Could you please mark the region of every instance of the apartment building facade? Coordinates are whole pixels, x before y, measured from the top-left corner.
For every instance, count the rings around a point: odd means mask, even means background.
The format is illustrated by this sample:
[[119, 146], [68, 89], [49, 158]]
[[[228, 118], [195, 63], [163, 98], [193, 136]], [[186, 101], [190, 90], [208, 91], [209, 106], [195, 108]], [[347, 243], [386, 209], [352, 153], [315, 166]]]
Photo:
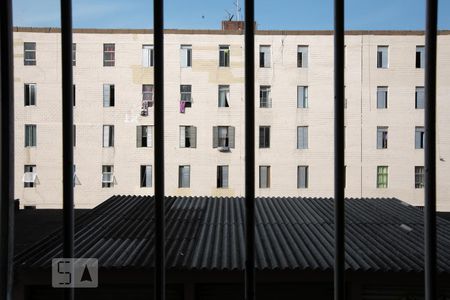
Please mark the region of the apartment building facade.
[[[115, 194], [153, 194], [153, 38], [150, 30], [115, 30], [81, 29], [74, 32], [75, 150], [75, 204], [77, 208], [91, 208]], [[222, 30], [167, 30], [165, 37], [165, 156], [166, 195], [186, 196], [244, 196], [244, 38], [242, 31]], [[396, 197], [413, 205], [423, 205], [424, 143], [424, 32], [396, 31], [351, 31], [346, 33], [346, 197]], [[333, 36], [331, 31], [258, 31], [255, 38], [256, 74], [256, 196], [277, 196], [329, 197], [333, 195]], [[16, 198], [21, 199], [21, 206], [35, 206], [39, 208], [60, 208], [62, 204], [62, 128], [60, 34], [56, 28], [16, 28], [14, 33], [15, 71], [16, 153]], [[437, 166], [438, 210], [450, 211], [450, 90], [450, 31], [441, 31], [438, 38], [437, 119]]]

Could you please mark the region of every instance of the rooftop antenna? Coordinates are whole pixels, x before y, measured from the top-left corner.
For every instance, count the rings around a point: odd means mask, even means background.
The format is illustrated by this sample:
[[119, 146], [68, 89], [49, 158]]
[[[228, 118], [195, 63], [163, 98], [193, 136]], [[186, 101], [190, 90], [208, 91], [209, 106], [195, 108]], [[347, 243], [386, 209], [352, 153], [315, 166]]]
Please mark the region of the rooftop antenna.
[[228, 21], [232, 21], [232, 20], [234, 16], [235, 15], [231, 14], [228, 10], [225, 10], [228, 16], [227, 19], [228, 17]]
[[234, 4], [235, 4], [236, 12], [236, 21], [241, 21], [241, 8], [239, 2], [239, 0], [236, 0]]

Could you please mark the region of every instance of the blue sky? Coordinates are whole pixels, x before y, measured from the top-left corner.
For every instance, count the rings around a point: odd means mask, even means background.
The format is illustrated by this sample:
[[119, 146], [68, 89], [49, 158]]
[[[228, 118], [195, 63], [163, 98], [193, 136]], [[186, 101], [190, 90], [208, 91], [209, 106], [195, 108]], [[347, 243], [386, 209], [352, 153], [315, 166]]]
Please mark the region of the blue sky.
[[[346, 0], [346, 29], [405, 29], [412, 30], [423, 29], [425, 25], [425, 0]], [[255, 0], [256, 9], [255, 14], [259, 29], [332, 29], [333, 7], [333, 0]], [[152, 0], [73, 0], [74, 12], [74, 27], [81, 28], [152, 28]], [[165, 0], [165, 28], [206, 29], [220, 29], [220, 21], [227, 17], [227, 11], [234, 13], [236, 0]], [[19, 26], [50, 27], [58, 27], [60, 23], [59, 16], [59, 0], [13, 0], [14, 12], [14, 25]], [[450, 29], [450, 0], [440, 0], [439, 29]], [[239, 0], [243, 6], [243, 0]]]

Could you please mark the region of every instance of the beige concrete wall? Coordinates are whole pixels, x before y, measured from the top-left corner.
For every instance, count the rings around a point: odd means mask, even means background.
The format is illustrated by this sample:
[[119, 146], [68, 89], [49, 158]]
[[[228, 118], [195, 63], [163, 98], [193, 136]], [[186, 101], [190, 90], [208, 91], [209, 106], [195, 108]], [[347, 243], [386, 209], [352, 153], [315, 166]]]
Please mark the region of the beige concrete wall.
[[[239, 196], [244, 194], [244, 61], [243, 36], [235, 34], [173, 33], [165, 35], [165, 78], [166, 194], [171, 195], [216, 195]], [[414, 166], [423, 164], [423, 150], [414, 150], [414, 127], [423, 125], [423, 110], [414, 109], [414, 87], [423, 85], [424, 71], [415, 69], [415, 48], [424, 43], [424, 35], [399, 35], [355, 34], [346, 36], [346, 150], [347, 180], [346, 196], [351, 197], [395, 197], [415, 205], [423, 205], [423, 190], [414, 188]], [[152, 44], [152, 35], [140, 33], [75, 33], [74, 40], [77, 44], [77, 65], [74, 69], [76, 89], [75, 123], [77, 127], [77, 142], [75, 153], [77, 175], [82, 184], [75, 187], [76, 208], [94, 207], [113, 194], [153, 194], [153, 188], [139, 188], [139, 165], [153, 164], [153, 148], [136, 148], [136, 125], [153, 125], [152, 108], [148, 117], [140, 117], [142, 84], [153, 84], [153, 68], [142, 68], [142, 44]], [[256, 98], [256, 124], [271, 126], [271, 148], [255, 150], [257, 165], [271, 165], [271, 188], [255, 190], [258, 196], [333, 196], [333, 38], [331, 34], [261, 34], [256, 37], [256, 45], [271, 45], [272, 68], [256, 69], [256, 95], [259, 96], [259, 85], [272, 85], [272, 108], [260, 109]], [[16, 164], [16, 195], [23, 205], [35, 205], [41, 208], [61, 207], [62, 179], [61, 162], [61, 75], [59, 33], [15, 32]], [[447, 98], [450, 93], [450, 35], [440, 35], [439, 39], [438, 68], [438, 207], [442, 210], [450, 210], [450, 128], [450, 105]], [[228, 154], [212, 148], [212, 127], [220, 125], [234, 126], [236, 130], [236, 146]], [[193, 125], [197, 127], [197, 149], [179, 149], [179, 125]], [[193, 105], [183, 115], [179, 111], [179, 84], [192, 84]], [[23, 164], [36, 164], [39, 182], [35, 188], [22, 188]], [[23, 42], [37, 42], [37, 66], [23, 66]], [[37, 107], [23, 107], [23, 83], [37, 83]], [[101, 164], [113, 164], [117, 184], [112, 188], [101, 188]], [[376, 69], [376, 45], [389, 45], [389, 70]], [[37, 148], [24, 149], [24, 124], [37, 124]], [[116, 67], [103, 67], [103, 43], [116, 43]], [[180, 68], [180, 44], [193, 44], [193, 68]], [[115, 148], [102, 148], [102, 124], [115, 124]], [[229, 189], [216, 189], [216, 165], [229, 165]], [[102, 97], [104, 83], [115, 83], [116, 97], [115, 107], [103, 108]], [[389, 86], [388, 110], [376, 110], [376, 88], [379, 84]], [[389, 149], [376, 150], [376, 126], [389, 126]], [[191, 165], [191, 188], [178, 189], [178, 165]], [[376, 165], [389, 165], [389, 188], [376, 189]], [[303, 125], [309, 126], [309, 149], [296, 150], [296, 128]], [[231, 68], [218, 68], [218, 48], [224, 44], [231, 45]], [[309, 109], [300, 109], [296, 107], [297, 85], [307, 85], [309, 89]], [[309, 45], [309, 67], [301, 70], [296, 65], [297, 45]], [[309, 189], [297, 189], [297, 165], [309, 165]], [[221, 84], [230, 85], [230, 108], [217, 108], [218, 88]]]

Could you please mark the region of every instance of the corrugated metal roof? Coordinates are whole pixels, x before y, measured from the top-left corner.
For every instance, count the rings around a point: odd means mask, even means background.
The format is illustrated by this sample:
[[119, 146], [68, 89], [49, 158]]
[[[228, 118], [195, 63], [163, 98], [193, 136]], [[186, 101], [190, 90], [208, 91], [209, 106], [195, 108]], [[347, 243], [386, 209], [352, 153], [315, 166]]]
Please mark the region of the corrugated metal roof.
[[[242, 270], [244, 266], [245, 243], [244, 232], [245, 208], [243, 198], [181, 197], [168, 197], [166, 201], [167, 267], [173, 270]], [[256, 203], [256, 265], [258, 270], [333, 270], [333, 261], [334, 210], [332, 199], [320, 198], [257, 198]], [[346, 269], [354, 271], [423, 272], [424, 253], [423, 248], [423, 211], [395, 199], [347, 199], [346, 204]], [[75, 252], [77, 257], [97, 257], [102, 268], [121, 269], [151, 268], [153, 264], [154, 202], [152, 197], [136, 196], [114, 196], [76, 220]], [[52, 258], [61, 256], [61, 231], [59, 230], [16, 257], [16, 266], [27, 268], [50, 268]], [[450, 222], [438, 217], [438, 270], [450, 274]]]

